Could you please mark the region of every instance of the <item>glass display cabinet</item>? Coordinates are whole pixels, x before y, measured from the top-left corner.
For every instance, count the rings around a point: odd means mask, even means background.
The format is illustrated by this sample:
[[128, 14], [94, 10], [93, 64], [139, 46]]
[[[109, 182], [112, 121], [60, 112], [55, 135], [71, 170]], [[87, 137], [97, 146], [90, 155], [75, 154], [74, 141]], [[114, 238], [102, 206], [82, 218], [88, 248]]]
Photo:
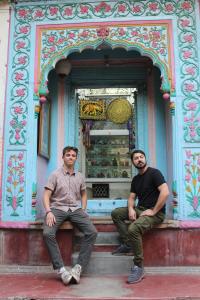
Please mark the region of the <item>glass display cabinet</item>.
[[86, 152], [86, 177], [91, 181], [95, 180], [102, 181], [123, 181], [123, 179], [128, 179], [132, 177], [132, 169], [129, 151], [129, 134], [128, 130], [124, 129], [120, 129], [116, 130], [108, 129], [110, 130], [90, 130], [90, 148]]

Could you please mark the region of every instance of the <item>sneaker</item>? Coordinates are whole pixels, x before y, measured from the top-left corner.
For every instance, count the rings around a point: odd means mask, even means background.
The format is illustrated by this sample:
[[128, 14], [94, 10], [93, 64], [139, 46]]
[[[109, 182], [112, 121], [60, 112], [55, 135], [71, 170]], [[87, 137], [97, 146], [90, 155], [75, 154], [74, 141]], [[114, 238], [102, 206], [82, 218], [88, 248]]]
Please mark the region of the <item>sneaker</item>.
[[144, 277], [144, 268], [142, 267], [136, 266], [135, 264], [135, 266], [131, 268], [131, 272], [129, 276], [128, 277], [127, 283], [132, 284], [140, 282]]
[[68, 285], [72, 278], [72, 276], [71, 272], [67, 271], [63, 266], [58, 272], [61, 277], [62, 280], [65, 285]]
[[75, 283], [79, 283], [80, 281], [80, 277], [82, 269], [81, 265], [77, 264], [72, 268], [71, 273], [71, 274], [75, 282]]
[[112, 255], [117, 255], [115, 256], [120, 255], [118, 256], [122, 255], [132, 254], [130, 253], [132, 253], [132, 249], [131, 246], [129, 246], [125, 244], [121, 244], [117, 249], [112, 252]]

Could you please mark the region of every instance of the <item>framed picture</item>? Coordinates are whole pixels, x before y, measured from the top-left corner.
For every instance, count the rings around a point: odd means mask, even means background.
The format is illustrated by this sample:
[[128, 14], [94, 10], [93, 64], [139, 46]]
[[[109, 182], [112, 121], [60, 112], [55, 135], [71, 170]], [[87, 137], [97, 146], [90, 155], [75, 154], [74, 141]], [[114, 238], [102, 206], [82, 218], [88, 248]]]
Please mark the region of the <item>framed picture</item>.
[[93, 101], [85, 100], [80, 100], [79, 105], [79, 115], [80, 119], [84, 119], [101, 120], [105, 120], [106, 118], [106, 102], [103, 100], [97, 100]]
[[46, 102], [42, 104], [40, 112], [39, 125], [39, 142], [38, 153], [39, 155], [48, 159], [50, 158], [50, 104], [47, 100]]

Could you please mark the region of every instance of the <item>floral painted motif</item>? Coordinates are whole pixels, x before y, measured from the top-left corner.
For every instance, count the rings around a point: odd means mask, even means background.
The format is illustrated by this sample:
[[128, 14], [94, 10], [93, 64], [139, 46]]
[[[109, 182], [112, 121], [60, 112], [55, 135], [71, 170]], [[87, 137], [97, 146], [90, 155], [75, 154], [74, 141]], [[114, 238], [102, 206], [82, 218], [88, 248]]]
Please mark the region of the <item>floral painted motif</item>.
[[21, 152], [17, 153], [19, 154], [14, 154], [10, 156], [8, 163], [8, 174], [6, 184], [6, 198], [7, 204], [12, 210], [11, 216], [19, 217], [19, 213], [17, 211], [19, 207], [23, 207], [24, 197], [24, 154]]
[[[165, 29], [158, 26], [149, 30], [145, 31], [145, 25], [127, 29], [127, 26], [111, 28], [109, 24], [110, 20], [125, 21], [130, 20], [137, 20], [137, 16], [142, 20], [149, 18], [152, 20], [156, 15], [156, 20], [163, 20], [173, 18], [177, 35], [179, 58], [178, 56], [181, 73], [179, 80], [183, 98], [182, 104], [183, 136], [185, 142], [196, 144], [200, 142], [200, 100], [198, 94], [200, 87], [199, 60], [197, 45], [197, 39], [195, 11], [195, 0], [163, 1], [150, 0], [136, 1], [120, 1], [95, 1], [89, 2], [75, 1], [63, 1], [62, 4], [53, 3], [53, 1], [39, 3], [39, 1], [33, 5], [29, 5], [18, 3], [15, 7], [15, 15], [13, 21], [14, 35], [10, 38], [13, 42], [13, 50], [11, 57], [12, 58], [10, 71], [11, 79], [9, 84], [7, 105], [9, 113], [7, 125], [8, 142], [7, 149], [11, 146], [23, 146], [25, 150], [27, 147], [28, 106], [29, 107], [28, 101], [37, 100], [36, 94], [38, 91], [36, 87], [34, 96], [30, 92], [31, 83], [29, 76], [33, 70], [30, 62], [33, 55], [32, 48], [32, 39], [35, 33], [35, 26], [53, 23], [61, 26], [66, 23], [71, 24], [96, 21], [103, 25], [104, 30], [86, 27], [80, 31], [65, 29], [63, 32], [54, 30], [47, 32], [48, 37], [43, 35], [41, 54], [42, 89], [46, 94], [47, 86], [47, 77], [48, 73], [43, 70], [48, 68], [48, 62], [52, 67], [55, 61], [64, 56], [61, 49], [64, 46], [82, 50], [87, 47], [88, 43], [93, 33], [98, 46], [99, 39], [110, 39], [111, 46], [118, 44], [122, 46], [122, 41], [130, 42], [139, 44], [144, 47], [148, 45], [154, 52], [156, 58], [160, 57], [168, 65], [167, 58], [167, 54], [166, 39], [162, 40]], [[11, 180], [10, 173], [10, 167], [8, 166], [6, 175], [9, 179], [6, 183], [12, 182], [9, 189], [13, 192], [15, 188], [16, 181]], [[18, 196], [14, 193], [9, 203], [12, 209], [19, 207], [17, 200]], [[198, 212], [198, 199], [194, 194], [193, 201], [193, 210]], [[192, 172], [186, 172], [186, 180], [192, 179]], [[195, 171], [197, 173], [197, 168], [198, 160], [194, 160], [193, 166], [196, 162]], [[187, 170], [189, 167], [189, 159], [187, 159]], [[149, 55], [148, 51], [141, 54], [143, 55]], [[194, 190], [194, 183], [189, 187]], [[9, 161], [14, 161], [14, 156]], [[54, 55], [58, 49], [57, 56]], [[76, 42], [81, 42], [81, 46]], [[36, 82], [37, 86], [41, 82]]]
[[[191, 142], [195, 143], [200, 141], [199, 124], [197, 116], [200, 111], [200, 101], [196, 96], [196, 92], [199, 88], [199, 71], [197, 68], [197, 51], [194, 12], [195, 0], [165, 1], [146, 1], [134, 1], [130, 2], [124, 1], [109, 2], [105, 1], [101, 1], [78, 3], [63, 3], [62, 5], [56, 4], [44, 5], [24, 6], [16, 5], [16, 18], [15, 47], [16, 55], [13, 61], [14, 72], [13, 77], [15, 84], [21, 83], [25, 86], [24, 90], [23, 101], [28, 100], [28, 89], [29, 79], [24, 71], [28, 71], [31, 39], [31, 22], [38, 21], [53, 20], [58, 22], [61, 20], [82, 19], [102, 19], [106, 21], [109, 17], [116, 18], [114, 17], [150, 16], [175, 15], [177, 19], [178, 29], [178, 40], [179, 42], [182, 77], [181, 81], [182, 89], [185, 98], [183, 102], [183, 106], [184, 118], [188, 119], [192, 117], [196, 118], [196, 132], [195, 137], [191, 138], [190, 132], [189, 128], [190, 124], [186, 122], [184, 128], [184, 137], [186, 142]], [[43, 70], [46, 65], [45, 60], [53, 61], [50, 57], [57, 49], [57, 45], [68, 47], [75, 45], [80, 40], [84, 41], [91, 39], [92, 30], [85, 29], [78, 37], [77, 32], [70, 32], [68, 36], [64, 36], [60, 35], [59, 39], [53, 36], [49, 36], [48, 44], [42, 48], [43, 58], [41, 69]], [[132, 36], [129, 36], [128, 31], [123, 28], [119, 28], [115, 32], [119, 38], [128, 41], [136, 41], [139, 43], [149, 43], [149, 47], [159, 56], [167, 56], [167, 50], [166, 46], [161, 47], [162, 35], [158, 32], [152, 32], [151, 38], [147, 33], [135, 30], [132, 31]], [[195, 111], [189, 110], [187, 105], [192, 98], [196, 100], [197, 104]], [[104, 33], [102, 28], [98, 34], [103, 38], [111, 36], [108, 27]], [[25, 139], [20, 141], [26, 142], [26, 135], [24, 135]], [[14, 136], [11, 128], [10, 134]], [[18, 93], [13, 97], [19, 97]], [[44, 72], [43, 76], [48, 76]], [[46, 81], [46, 77], [41, 79]], [[44, 85], [42, 89], [47, 88]], [[19, 143], [18, 139], [15, 143]], [[56, 56], [59, 57], [60, 53]]]
[[191, 149], [186, 151], [185, 170], [185, 187], [186, 199], [188, 202], [191, 208], [191, 213], [187, 217], [198, 218], [200, 217], [200, 153], [192, 153]]
[[[156, 63], [160, 65], [163, 78], [168, 78], [168, 69], [170, 57], [168, 50], [168, 38], [169, 34], [168, 29], [168, 23], [164, 23], [161, 25], [155, 23], [151, 24], [149, 21], [148, 24], [135, 25], [121, 26], [120, 23], [116, 24], [111, 24], [109, 26], [104, 26], [94, 25], [87, 27], [83, 24], [78, 26], [70, 26], [70, 28], [63, 28], [49, 29], [40, 27], [41, 32], [40, 35], [42, 39], [42, 47], [40, 64], [42, 71], [48, 74], [58, 57], [66, 57], [71, 50], [79, 45], [79, 50], [88, 47], [96, 49], [103, 41], [109, 45], [120, 45], [127, 49], [131, 48], [133, 44], [141, 53], [148, 53]], [[170, 83], [163, 80], [161, 88], [164, 90], [170, 90]], [[41, 80], [46, 80], [46, 75], [41, 72]], [[44, 86], [43, 81], [41, 82], [41, 86]]]

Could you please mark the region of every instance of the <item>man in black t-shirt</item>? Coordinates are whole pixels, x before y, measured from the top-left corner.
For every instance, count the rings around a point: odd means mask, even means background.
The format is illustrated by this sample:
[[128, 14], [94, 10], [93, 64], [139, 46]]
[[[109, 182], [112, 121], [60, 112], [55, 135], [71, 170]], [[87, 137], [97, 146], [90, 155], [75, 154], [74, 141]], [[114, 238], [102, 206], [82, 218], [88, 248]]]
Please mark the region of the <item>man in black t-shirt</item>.
[[[123, 255], [133, 251], [134, 255], [134, 265], [128, 278], [127, 282], [131, 284], [141, 281], [144, 276], [142, 235], [156, 225], [162, 223], [165, 217], [165, 204], [169, 193], [169, 189], [162, 174], [159, 170], [147, 166], [145, 153], [141, 150], [134, 150], [131, 155], [132, 164], [138, 169], [138, 174], [132, 179], [130, 194], [128, 200], [128, 207], [116, 208], [111, 214], [113, 221], [118, 230], [122, 244], [111, 254], [116, 255]], [[135, 204], [136, 197], [138, 201], [137, 206]], [[127, 225], [127, 221], [128, 219], [131, 223]]]

